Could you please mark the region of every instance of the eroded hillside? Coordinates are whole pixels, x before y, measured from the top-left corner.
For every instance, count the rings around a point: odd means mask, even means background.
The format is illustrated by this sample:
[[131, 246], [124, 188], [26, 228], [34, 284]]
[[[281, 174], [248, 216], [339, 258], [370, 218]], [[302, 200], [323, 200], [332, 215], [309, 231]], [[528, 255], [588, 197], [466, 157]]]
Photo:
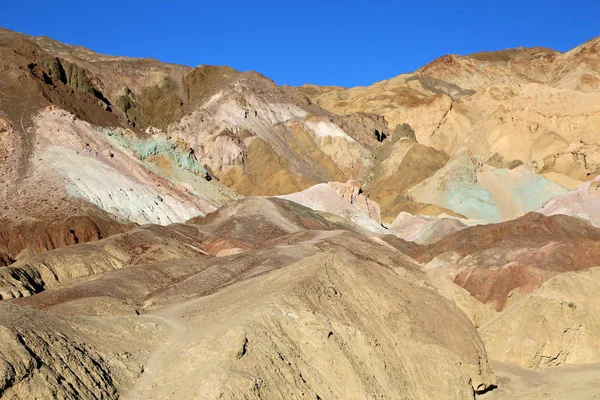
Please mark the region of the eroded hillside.
[[600, 197], [598, 171], [600, 65], [597, 38], [565, 53], [539, 48], [445, 56], [413, 72], [361, 88], [279, 86], [259, 73], [220, 66], [185, 67], [152, 60], [102, 55], [84, 48], [0, 29], [0, 382], [1, 398], [138, 399], [163, 398], [338, 399], [366, 398], [419, 399], [591, 398], [600, 395], [595, 380], [600, 363], [597, 347], [600, 318], [595, 301], [600, 250]]

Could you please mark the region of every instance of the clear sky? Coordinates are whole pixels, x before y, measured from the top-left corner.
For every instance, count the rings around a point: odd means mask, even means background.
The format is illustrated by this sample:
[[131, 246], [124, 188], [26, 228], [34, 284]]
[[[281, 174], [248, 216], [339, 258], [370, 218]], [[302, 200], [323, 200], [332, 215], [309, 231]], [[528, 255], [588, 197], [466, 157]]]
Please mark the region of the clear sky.
[[84, 46], [101, 53], [141, 57], [151, 57], [164, 61], [194, 66], [202, 64], [228, 65], [240, 70], [255, 70], [273, 79], [279, 84], [301, 85], [305, 83], [348, 86], [365, 85], [411, 71], [446, 53], [462, 54], [522, 46], [542, 46], [565, 51], [600, 34], [600, 0], [545, 0], [463, 1], [459, 0], [401, 1], [308, 0], [302, 1], [271, 0], [164, 1], [153, 0], [139, 1], [85, 1], [0, 0], [0, 26], [32, 35], [45, 35], [66, 43]]

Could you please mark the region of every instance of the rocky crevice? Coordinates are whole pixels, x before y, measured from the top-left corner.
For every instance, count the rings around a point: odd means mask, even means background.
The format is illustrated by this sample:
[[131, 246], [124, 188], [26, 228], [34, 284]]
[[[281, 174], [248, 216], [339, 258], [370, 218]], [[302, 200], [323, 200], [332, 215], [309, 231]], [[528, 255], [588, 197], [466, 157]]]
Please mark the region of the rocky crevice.
[[1, 345], [0, 350], [0, 397], [13, 398], [52, 398], [77, 399], [85, 398], [92, 399], [117, 399], [119, 395], [111, 370], [104, 358], [89, 344], [82, 343], [68, 327], [63, 327], [63, 333], [53, 330], [58, 327], [41, 323], [36, 325], [35, 331], [30, 328], [29, 316], [17, 318], [23, 323], [18, 326], [8, 326], [5, 322], [0, 327]]

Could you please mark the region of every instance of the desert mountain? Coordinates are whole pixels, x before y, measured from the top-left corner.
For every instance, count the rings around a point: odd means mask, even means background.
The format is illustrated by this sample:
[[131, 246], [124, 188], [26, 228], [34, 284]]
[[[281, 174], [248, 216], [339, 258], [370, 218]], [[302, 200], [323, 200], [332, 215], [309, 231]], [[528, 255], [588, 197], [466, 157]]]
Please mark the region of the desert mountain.
[[348, 89], [304, 87], [305, 92], [318, 104], [330, 111], [341, 115], [357, 112], [367, 112], [383, 115], [392, 128], [406, 122], [414, 129], [417, 141], [453, 156], [464, 146], [482, 160], [496, 166], [509, 167], [523, 163], [538, 172], [547, 173], [552, 172], [579, 180], [585, 180], [598, 174], [597, 153], [600, 105], [600, 39], [596, 38], [566, 53], [562, 53], [542, 48], [525, 48], [475, 54], [467, 56], [449, 55], [440, 58], [410, 74], [406, 74], [368, 86]]
[[154, 60], [102, 55], [84, 48], [0, 29], [0, 398], [136, 399], [161, 398], [337, 399], [341, 398], [448, 399], [559, 398], [566, 393], [596, 396], [600, 315], [594, 304], [600, 251], [599, 130], [600, 114], [600, 39], [595, 39], [565, 53], [539, 48], [445, 56], [415, 71], [363, 88], [279, 86], [260, 73], [204, 64], [194, 68]]
[[[195, 69], [159, 63], [153, 60], [103, 56], [85, 49], [64, 45], [46, 38], [34, 38], [4, 30], [0, 34], [4, 76], [0, 93], [2, 103], [3, 180], [19, 188], [19, 193], [2, 189], [6, 205], [3, 217], [13, 222], [25, 214], [44, 221], [54, 218], [61, 221], [75, 214], [92, 214], [142, 223], [160, 223], [180, 222], [215, 209], [239, 195], [273, 195], [290, 193], [324, 182], [354, 179], [361, 181], [373, 172], [373, 155], [383, 136], [398, 139], [411, 136], [410, 128], [406, 126], [394, 132], [389, 131], [385, 119], [377, 115], [359, 114], [340, 118], [313, 104], [299, 89], [277, 86], [270, 80], [254, 72], [241, 73], [225, 67], [201, 66]], [[110, 196], [94, 192], [95, 186], [115, 185]], [[40, 206], [36, 190], [51, 193]], [[140, 204], [135, 209], [127, 208], [132, 204]], [[152, 198], [148, 191], [160, 194]], [[92, 164], [93, 172], [85, 169]]]

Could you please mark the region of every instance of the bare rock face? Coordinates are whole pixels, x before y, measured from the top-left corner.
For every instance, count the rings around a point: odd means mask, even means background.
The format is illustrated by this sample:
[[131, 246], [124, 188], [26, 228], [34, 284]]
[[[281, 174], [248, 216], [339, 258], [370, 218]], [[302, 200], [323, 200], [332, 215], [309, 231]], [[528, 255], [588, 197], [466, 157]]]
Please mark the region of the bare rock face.
[[592, 268], [587, 270], [576, 272], [566, 272], [553, 277], [531, 293], [518, 300], [480, 330], [490, 356], [495, 360], [509, 362], [528, 369], [548, 368], [573, 364], [585, 364], [596, 363], [600, 361], [598, 330], [600, 326], [600, 310], [594, 295], [598, 292], [600, 268]]
[[485, 165], [481, 159], [464, 148], [445, 166], [437, 171], [434, 175], [409, 189], [408, 194], [415, 200], [421, 202], [429, 202], [441, 207], [446, 208], [472, 219], [490, 222], [499, 222], [518, 217], [526, 213], [537, 209], [550, 199], [563, 195], [568, 192], [565, 188], [545, 178], [522, 166], [514, 169], [498, 169]]
[[[128, 385], [142, 371], [142, 364], [150, 344], [154, 346], [163, 335], [162, 329], [151, 321], [143, 321], [135, 322], [126, 318], [114, 320], [114, 327], [100, 326], [92, 319], [68, 318], [53, 316], [43, 312], [2, 302], [0, 308], [0, 397], [10, 398], [116, 399], [120, 397], [118, 388]], [[102, 331], [103, 338], [97, 336], [98, 329]], [[122, 338], [125, 333], [128, 337]]]
[[76, 246], [71, 246], [26, 257], [6, 267], [0, 269], [0, 277], [2, 284], [0, 288], [0, 299], [20, 298], [33, 295], [48, 289], [56, 288], [69, 283], [73, 280], [84, 279], [93, 275], [151, 261], [156, 262], [164, 262], [186, 256], [204, 257], [206, 253], [190, 244], [204, 237], [196, 231], [188, 232], [179, 232], [166, 228], [153, 227], [149, 229], [133, 229], [125, 233], [111, 236], [110, 241], [111, 245], [108, 251], [103, 247], [103, 241], [86, 243]]
[[600, 227], [600, 178], [596, 178], [591, 181], [580, 184], [573, 190], [564, 195], [552, 199], [546, 203], [536, 211], [546, 215], [556, 215], [560, 214], [572, 216], [586, 220], [596, 227]]
[[417, 216], [404, 212], [400, 212], [389, 227], [390, 232], [405, 240], [409, 240], [421, 245], [428, 245], [439, 241], [448, 236], [469, 227], [461, 219], [453, 218], [446, 215], [432, 216]]
[[[367, 175], [367, 181], [365, 185], [365, 190], [370, 198], [378, 202], [382, 209], [382, 218], [384, 222], [389, 223], [397, 216], [400, 211], [412, 211], [416, 208], [423, 208], [427, 207], [426, 203], [416, 204], [408, 198], [407, 191], [413, 186], [432, 176], [436, 171], [445, 166], [448, 161], [447, 155], [430, 147], [425, 146], [408, 139], [395, 135], [375, 150], [373, 163]], [[413, 132], [408, 127], [408, 133]]]
[[[251, 284], [246, 284], [219, 293], [209, 302], [188, 302], [178, 313], [193, 332], [203, 325], [208, 335], [184, 335], [167, 351], [151, 389], [149, 383], [134, 394], [160, 397], [174, 393], [179, 398], [217, 398], [225, 392], [228, 399], [246, 395], [252, 398], [302, 397], [303, 393], [312, 397], [357, 399], [372, 396], [404, 396], [417, 399], [435, 397], [472, 398], [473, 391], [482, 392], [495, 383], [482, 350], [472, 352], [469, 361], [461, 361], [454, 355], [471, 347], [472, 335], [462, 329], [471, 324], [462, 313], [457, 321], [440, 323], [439, 317], [452, 312], [450, 303], [440, 304], [429, 296], [431, 292], [402, 284], [391, 271], [360, 267], [354, 257], [343, 263], [330, 254], [319, 254], [262, 277]], [[422, 336], [413, 335], [414, 317], [425, 323]], [[389, 302], [390, 295], [399, 291], [406, 296], [402, 300]], [[461, 331], [458, 342], [446, 334], [448, 329]], [[412, 308], [415, 302], [430, 305], [417, 314]], [[204, 311], [196, 318], [185, 317], [198, 306]], [[237, 297], [257, 299], [255, 303], [239, 304]], [[417, 359], [430, 362], [414, 364], [407, 371], [407, 361]], [[431, 379], [439, 373], [449, 373], [444, 379]], [[198, 366], [221, 365], [222, 369], [217, 370]], [[368, 288], [374, 284], [381, 289], [374, 291]], [[185, 353], [188, 361], [179, 363]]]
[[381, 223], [381, 210], [379, 205], [365, 196], [362, 190], [362, 186], [359, 182], [353, 181], [349, 181], [345, 183], [333, 182], [329, 182], [329, 185], [340, 197], [361, 210], [371, 218], [377, 222]]
[[6, 227], [0, 228], [0, 266], [6, 266], [23, 257], [45, 251], [81, 243], [99, 240], [114, 234], [123, 232], [132, 228], [132, 224], [122, 224], [109, 220], [95, 219], [87, 217], [73, 217], [60, 224], [48, 224], [36, 222], [24, 223], [15, 227]]
[[[484, 160], [501, 158], [505, 166], [514, 166], [520, 163], [529, 164], [539, 170], [552, 170], [576, 179], [588, 173], [593, 177], [598, 173], [597, 166], [598, 124], [600, 116], [598, 104], [600, 60], [598, 53], [599, 40], [596, 38], [565, 53], [542, 48], [521, 48], [463, 56], [447, 55], [435, 60], [410, 74], [405, 74], [364, 87], [348, 88], [306, 88], [306, 92], [314, 102], [331, 112], [342, 115], [358, 112], [382, 114], [391, 126], [407, 122], [414, 130], [417, 141], [453, 156], [464, 146]], [[587, 158], [593, 161], [586, 165]], [[583, 142], [587, 146], [577, 146]]]
[[[13, 182], [15, 178], [19, 175], [20, 164], [22, 157], [21, 152], [22, 154], [23, 149], [20, 145], [20, 138], [18, 133], [7, 120], [0, 117], [0, 165], [6, 166], [4, 168], [0, 168], [0, 180], [3, 182]], [[1, 198], [6, 198], [9, 190], [9, 185], [5, 184], [0, 186], [0, 194]]]
[[[392, 159], [390, 168], [380, 166], [393, 155], [392, 145], [399, 141], [415, 142], [415, 133], [405, 121], [391, 124], [379, 113], [333, 114], [313, 102], [299, 88], [279, 87], [271, 80], [255, 72], [241, 73], [227, 67], [200, 66], [194, 69], [147, 60], [101, 55], [89, 50], [62, 44], [47, 38], [35, 38], [2, 29], [0, 33], [0, 52], [9, 72], [0, 86], [0, 108], [2, 112], [2, 145], [0, 175], [17, 188], [17, 193], [0, 189], [0, 199], [8, 206], [1, 210], [0, 218], [16, 223], [26, 214], [41, 222], [58, 223], [73, 215], [85, 215], [141, 223], [169, 224], [209, 212], [241, 195], [279, 195], [298, 192], [320, 183], [353, 180], [380, 184], [374, 195], [384, 194], [389, 199], [383, 207], [385, 216], [393, 219], [398, 212], [398, 204], [402, 199], [384, 192], [397, 177], [398, 162]], [[446, 159], [439, 153], [434, 162], [419, 166], [401, 186], [403, 191], [441, 167]], [[38, 192], [51, 193], [43, 203]], [[380, 221], [374, 208], [366, 212]], [[378, 181], [378, 176], [383, 169], [386, 180]], [[419, 157], [413, 153], [407, 163]], [[19, 101], [25, 94], [30, 101]]]
[[597, 261], [600, 257], [600, 141], [600, 38], [563, 53], [537, 47], [440, 58], [412, 73], [359, 88], [279, 86], [259, 73], [209, 66], [192, 68], [143, 59], [108, 56], [43, 38], [36, 38], [0, 29], [0, 358], [0, 397], [89, 399], [348, 398], [472, 399], [511, 381], [495, 379], [485, 346], [494, 361], [535, 369], [600, 362]]
[[253, 72], [239, 74], [214, 87], [178, 120], [171, 123], [167, 129], [169, 135], [182, 139], [190, 144], [199, 160], [209, 168], [218, 179], [240, 193], [246, 195], [271, 195], [286, 194], [305, 189], [316, 184], [333, 180], [344, 181], [350, 178], [359, 179], [368, 167], [371, 148], [378, 141], [366, 134], [368, 129], [385, 129], [385, 123], [377, 120], [377, 116], [345, 117], [334, 116], [309, 101], [307, 97], [294, 88], [279, 87], [266, 77]]
[[385, 234], [387, 232], [378, 219], [379, 215], [379, 205], [375, 202], [358, 193], [360, 186], [357, 182], [351, 182], [344, 184], [333, 182], [328, 184], [322, 183], [311, 187], [303, 191], [277, 197], [283, 199], [289, 200], [317, 211], [324, 211], [334, 214], [351, 221], [360, 226], [370, 231]]
[[592, 177], [597, 176], [600, 169], [600, 152], [597, 145], [593, 145], [585, 144], [581, 142], [577, 142], [557, 151], [556, 153], [545, 157], [543, 163], [543, 167], [540, 172], [543, 173], [550, 172], [561, 173], [578, 180], [584, 181]]
[[[86, 216], [123, 222], [156, 223], [182, 222], [190, 217], [211, 211], [235, 196], [221, 185], [207, 182], [192, 154], [179, 148], [176, 143], [157, 143], [142, 131], [120, 119], [122, 115], [112, 111], [113, 85], [121, 82], [139, 93], [167, 78], [171, 72], [175, 78], [190, 68], [164, 65], [158, 62], [103, 56], [90, 51], [59, 44], [49, 39], [37, 39], [2, 29], [0, 33], [0, 51], [4, 78], [0, 84], [0, 179], [5, 183], [0, 190], [0, 218], [5, 225], [18, 226], [29, 219], [43, 224], [56, 225], [73, 216], [82, 217]], [[140, 148], [151, 153], [146, 155]], [[157, 101], [159, 108], [164, 104]]]
[[[117, 399], [117, 392], [105, 360], [87, 344], [78, 341], [72, 331], [68, 330], [66, 336], [64, 329], [59, 336], [51, 328], [59, 324], [50, 318], [42, 316], [37, 322], [40, 326], [34, 328], [34, 322], [31, 318], [37, 313], [2, 304], [2, 314], [13, 313], [21, 315], [11, 317], [20, 321], [23, 325], [6, 326], [6, 319], [0, 329], [0, 336], [2, 340], [0, 376], [0, 393], [7, 397], [23, 398], [28, 397], [93, 398], [102, 398]], [[55, 323], [49, 326], [49, 320]]]
[[391, 141], [395, 138], [405, 137], [410, 136], [410, 129], [404, 131], [400, 125], [397, 129], [390, 129], [387, 122], [383, 116], [376, 114], [354, 113], [353, 114], [342, 116], [335, 116], [333, 120], [344, 130], [348, 132], [353, 138], [368, 148], [375, 148], [387, 141]]

